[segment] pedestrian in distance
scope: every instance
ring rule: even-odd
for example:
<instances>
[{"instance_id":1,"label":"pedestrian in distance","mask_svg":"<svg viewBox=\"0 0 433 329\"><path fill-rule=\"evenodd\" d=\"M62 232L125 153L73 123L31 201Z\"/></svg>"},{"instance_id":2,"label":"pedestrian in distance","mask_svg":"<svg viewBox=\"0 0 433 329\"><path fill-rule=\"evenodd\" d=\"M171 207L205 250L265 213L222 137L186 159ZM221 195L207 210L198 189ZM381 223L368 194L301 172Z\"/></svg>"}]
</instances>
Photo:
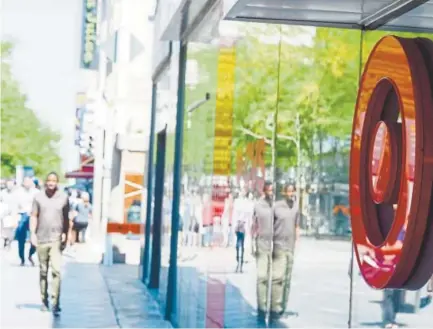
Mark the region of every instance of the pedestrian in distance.
<instances>
[{"instance_id":1,"label":"pedestrian in distance","mask_svg":"<svg viewBox=\"0 0 433 329\"><path fill-rule=\"evenodd\" d=\"M71 240L72 244L81 242L85 242L87 228L88 228L89 221L92 217L92 206L90 203L90 198L88 192L81 192L81 198L82 202L78 203L74 206L73 212L72 227L72 236Z\"/></svg>"},{"instance_id":2,"label":"pedestrian in distance","mask_svg":"<svg viewBox=\"0 0 433 329\"><path fill-rule=\"evenodd\" d=\"M62 191L58 189L59 176L54 172L50 172L47 176L45 184L45 189L36 195L33 204L30 228L31 230L31 243L36 246L40 267L40 290L42 302L42 311L49 311L48 286L48 268L51 267L52 277L52 311L54 316L58 316L61 310L60 305L61 267L62 252L66 244L69 227L69 203L68 196Z\"/></svg>"},{"instance_id":3,"label":"pedestrian in distance","mask_svg":"<svg viewBox=\"0 0 433 329\"><path fill-rule=\"evenodd\" d=\"M235 232L236 236L236 259L237 263L236 272L243 272L244 256L245 244L246 224L245 220L241 219L240 218L236 224Z\"/></svg>"},{"instance_id":4,"label":"pedestrian in distance","mask_svg":"<svg viewBox=\"0 0 433 329\"><path fill-rule=\"evenodd\" d=\"M21 261L21 266L25 266L25 244L28 239L29 235L30 215L32 210L32 206L35 195L39 193L39 191L35 186L33 179L29 177L25 177L23 181L22 187L18 188L14 194L15 199L16 197L17 210L20 217L15 233L15 238L18 242L18 251L19 257ZM31 244L29 249L28 260L33 267L34 263L32 257L36 251L35 246Z\"/></svg>"},{"instance_id":5,"label":"pedestrian in distance","mask_svg":"<svg viewBox=\"0 0 433 329\"><path fill-rule=\"evenodd\" d=\"M16 209L16 201L14 197L15 185L14 180L7 180L5 184L5 188L1 190L0 194L1 216L1 233L3 240L3 246L5 249L9 249L14 238L17 224L18 220L17 219L18 215Z\"/></svg>"}]
</instances>

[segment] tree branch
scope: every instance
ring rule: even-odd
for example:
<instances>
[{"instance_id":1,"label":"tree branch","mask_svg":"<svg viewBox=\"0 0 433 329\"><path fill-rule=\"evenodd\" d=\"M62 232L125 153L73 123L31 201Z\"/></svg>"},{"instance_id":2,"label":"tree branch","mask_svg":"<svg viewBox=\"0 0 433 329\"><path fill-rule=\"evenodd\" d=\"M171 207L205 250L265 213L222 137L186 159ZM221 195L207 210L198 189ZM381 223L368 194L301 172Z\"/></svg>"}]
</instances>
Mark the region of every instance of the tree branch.
<instances>
[{"instance_id":1,"label":"tree branch","mask_svg":"<svg viewBox=\"0 0 433 329\"><path fill-rule=\"evenodd\" d=\"M271 144L271 141L265 137L261 135L257 134L250 130L244 127L239 127L239 131L240 130L244 133L258 139L263 139L267 144Z\"/></svg>"},{"instance_id":2,"label":"tree branch","mask_svg":"<svg viewBox=\"0 0 433 329\"><path fill-rule=\"evenodd\" d=\"M289 140L293 142L297 146L298 142L295 137L291 136L282 135L278 134L277 137L278 138L286 140Z\"/></svg>"}]
</instances>

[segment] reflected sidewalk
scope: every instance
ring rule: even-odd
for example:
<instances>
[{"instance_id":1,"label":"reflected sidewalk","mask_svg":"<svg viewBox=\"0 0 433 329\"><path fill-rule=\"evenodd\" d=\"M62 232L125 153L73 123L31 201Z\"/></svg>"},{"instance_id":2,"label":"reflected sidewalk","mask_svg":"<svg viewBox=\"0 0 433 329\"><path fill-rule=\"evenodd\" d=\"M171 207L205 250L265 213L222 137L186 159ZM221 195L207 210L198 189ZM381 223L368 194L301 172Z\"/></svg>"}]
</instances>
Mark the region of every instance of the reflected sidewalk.
<instances>
[{"instance_id":1,"label":"reflected sidewalk","mask_svg":"<svg viewBox=\"0 0 433 329\"><path fill-rule=\"evenodd\" d=\"M236 273L235 247L231 248L202 248L193 252L183 249L178 260L179 270L178 299L183 303L179 307L179 326L184 327L203 327L211 323L215 326L222 326L227 328L246 327L256 327L255 317L256 303L256 266L253 258L244 268L244 273ZM288 311L296 314L282 321L282 325L293 327L322 327L347 328L349 317L350 282L348 272L351 253L351 245L349 241L317 240L313 238L302 238L296 248L291 289L288 307ZM381 309L382 291L373 290L366 285L360 275L354 275L354 283L352 327L380 327L382 318ZM397 319L402 325L413 327L430 327L433 322L432 304L422 309L417 313L405 312L398 314ZM414 292L407 292L407 303L414 302ZM192 253L194 257L187 257L188 253Z\"/></svg>"}]
</instances>

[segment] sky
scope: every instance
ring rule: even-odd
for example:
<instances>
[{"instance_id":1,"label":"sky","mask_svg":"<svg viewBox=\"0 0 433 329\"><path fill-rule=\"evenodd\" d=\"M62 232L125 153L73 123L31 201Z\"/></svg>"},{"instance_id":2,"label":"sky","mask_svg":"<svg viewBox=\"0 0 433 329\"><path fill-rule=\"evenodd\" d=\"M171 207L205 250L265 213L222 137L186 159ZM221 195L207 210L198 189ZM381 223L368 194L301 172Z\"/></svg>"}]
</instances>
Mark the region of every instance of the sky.
<instances>
[{"instance_id":1,"label":"sky","mask_svg":"<svg viewBox=\"0 0 433 329\"><path fill-rule=\"evenodd\" d=\"M64 171L77 169L78 163L78 150L74 145L74 133L75 99L79 84L79 59L81 35L81 20L82 0L1 0L1 18L2 40L9 40L14 42L15 46L12 58L12 68L15 78L19 81L22 91L28 96L28 105L37 115L41 120L60 133L62 137L59 150Z\"/></svg>"}]
</instances>

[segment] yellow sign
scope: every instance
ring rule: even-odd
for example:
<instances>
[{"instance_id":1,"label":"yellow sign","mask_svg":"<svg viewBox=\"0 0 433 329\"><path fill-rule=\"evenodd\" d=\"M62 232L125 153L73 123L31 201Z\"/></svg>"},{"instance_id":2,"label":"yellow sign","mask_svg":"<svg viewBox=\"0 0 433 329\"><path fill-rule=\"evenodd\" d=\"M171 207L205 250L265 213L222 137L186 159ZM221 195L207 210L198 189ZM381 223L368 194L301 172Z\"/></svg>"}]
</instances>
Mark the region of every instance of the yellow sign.
<instances>
[{"instance_id":1,"label":"yellow sign","mask_svg":"<svg viewBox=\"0 0 433 329\"><path fill-rule=\"evenodd\" d=\"M219 51L218 64L217 90L216 95L215 128L214 150L213 169L213 174L216 175L226 176L230 175L231 167L231 152L232 140L233 118L234 87L235 79L235 47L221 47Z\"/></svg>"}]
</instances>

